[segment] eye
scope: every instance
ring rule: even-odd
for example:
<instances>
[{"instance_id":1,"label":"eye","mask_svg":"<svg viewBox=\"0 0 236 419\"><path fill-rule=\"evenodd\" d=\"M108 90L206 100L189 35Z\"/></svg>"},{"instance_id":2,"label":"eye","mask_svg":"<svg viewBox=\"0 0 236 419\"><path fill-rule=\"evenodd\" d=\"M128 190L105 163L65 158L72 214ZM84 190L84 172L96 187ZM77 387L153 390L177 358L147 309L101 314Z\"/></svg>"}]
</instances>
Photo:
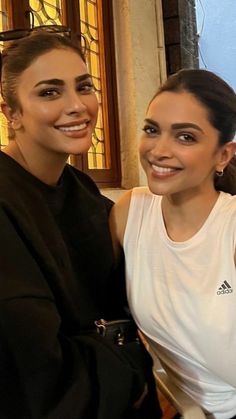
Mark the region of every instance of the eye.
<instances>
[{"instance_id":1,"label":"eye","mask_svg":"<svg viewBox=\"0 0 236 419\"><path fill-rule=\"evenodd\" d=\"M152 125L146 124L142 129L146 134L150 136L155 135L159 133L159 130L157 129L158 128Z\"/></svg>"},{"instance_id":2,"label":"eye","mask_svg":"<svg viewBox=\"0 0 236 419\"><path fill-rule=\"evenodd\" d=\"M55 98L60 94L59 90L58 90L54 88L46 88L48 89L43 89L43 90L39 92L39 96L42 97Z\"/></svg>"},{"instance_id":3,"label":"eye","mask_svg":"<svg viewBox=\"0 0 236 419\"><path fill-rule=\"evenodd\" d=\"M179 134L178 135L178 139L182 142L188 144L196 142L196 140L193 134L189 133L181 133Z\"/></svg>"},{"instance_id":4,"label":"eye","mask_svg":"<svg viewBox=\"0 0 236 419\"><path fill-rule=\"evenodd\" d=\"M95 92L95 87L91 80L86 80L88 81L85 81L81 83L77 86L77 90L82 93L86 94L87 93Z\"/></svg>"}]
</instances>

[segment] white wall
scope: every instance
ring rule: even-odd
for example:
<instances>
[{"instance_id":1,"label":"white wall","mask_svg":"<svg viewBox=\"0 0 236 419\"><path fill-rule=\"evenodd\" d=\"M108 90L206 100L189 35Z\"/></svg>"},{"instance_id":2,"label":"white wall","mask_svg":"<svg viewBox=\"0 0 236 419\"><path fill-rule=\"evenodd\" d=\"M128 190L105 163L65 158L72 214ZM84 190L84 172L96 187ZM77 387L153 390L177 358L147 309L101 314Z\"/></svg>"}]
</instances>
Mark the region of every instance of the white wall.
<instances>
[{"instance_id":1,"label":"white wall","mask_svg":"<svg viewBox=\"0 0 236 419\"><path fill-rule=\"evenodd\" d=\"M122 181L122 187L126 189L146 183L145 175L140 167L138 153L138 144L142 126L147 106L152 97L166 76L162 11L161 4L161 0L113 0L116 55L116 67L117 77L121 151Z\"/></svg>"}]
</instances>

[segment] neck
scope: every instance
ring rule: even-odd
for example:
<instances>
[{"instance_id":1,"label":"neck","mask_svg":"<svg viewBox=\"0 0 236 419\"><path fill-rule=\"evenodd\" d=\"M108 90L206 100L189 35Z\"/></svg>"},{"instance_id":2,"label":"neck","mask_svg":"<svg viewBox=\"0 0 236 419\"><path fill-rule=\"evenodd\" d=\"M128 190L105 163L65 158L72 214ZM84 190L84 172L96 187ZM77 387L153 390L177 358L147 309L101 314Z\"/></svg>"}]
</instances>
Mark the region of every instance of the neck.
<instances>
[{"instance_id":1,"label":"neck","mask_svg":"<svg viewBox=\"0 0 236 419\"><path fill-rule=\"evenodd\" d=\"M57 154L53 152L42 153L42 150L29 150L22 147L15 141L11 141L2 151L11 157L27 171L40 180L45 183L52 186L57 184L65 166L68 156L66 155Z\"/></svg>"},{"instance_id":2,"label":"neck","mask_svg":"<svg viewBox=\"0 0 236 419\"><path fill-rule=\"evenodd\" d=\"M178 196L164 196L162 200L162 208L163 216L167 232L170 238L175 241L185 241L192 237L202 226L206 220L214 206L217 200L219 194L212 185L212 189L203 191L200 193L189 195L182 199Z\"/></svg>"}]
</instances>

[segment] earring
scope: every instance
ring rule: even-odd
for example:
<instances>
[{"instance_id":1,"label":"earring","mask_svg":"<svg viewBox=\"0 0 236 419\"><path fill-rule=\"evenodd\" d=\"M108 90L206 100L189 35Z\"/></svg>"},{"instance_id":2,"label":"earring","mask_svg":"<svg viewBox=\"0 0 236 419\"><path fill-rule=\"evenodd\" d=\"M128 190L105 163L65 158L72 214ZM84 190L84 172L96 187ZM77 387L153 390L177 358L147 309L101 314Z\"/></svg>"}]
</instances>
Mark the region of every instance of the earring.
<instances>
[{"instance_id":1,"label":"earring","mask_svg":"<svg viewBox=\"0 0 236 419\"><path fill-rule=\"evenodd\" d=\"M221 171L217 171L215 172L216 176L221 177L224 175L224 170L222 169Z\"/></svg>"},{"instance_id":2,"label":"earring","mask_svg":"<svg viewBox=\"0 0 236 419\"><path fill-rule=\"evenodd\" d=\"M15 138L15 131L13 127L12 126L12 122L8 122L8 139L11 140Z\"/></svg>"},{"instance_id":3,"label":"earring","mask_svg":"<svg viewBox=\"0 0 236 419\"><path fill-rule=\"evenodd\" d=\"M16 131L17 129L18 131L21 127L21 121L19 120L13 120L11 121L10 122L11 128Z\"/></svg>"}]
</instances>

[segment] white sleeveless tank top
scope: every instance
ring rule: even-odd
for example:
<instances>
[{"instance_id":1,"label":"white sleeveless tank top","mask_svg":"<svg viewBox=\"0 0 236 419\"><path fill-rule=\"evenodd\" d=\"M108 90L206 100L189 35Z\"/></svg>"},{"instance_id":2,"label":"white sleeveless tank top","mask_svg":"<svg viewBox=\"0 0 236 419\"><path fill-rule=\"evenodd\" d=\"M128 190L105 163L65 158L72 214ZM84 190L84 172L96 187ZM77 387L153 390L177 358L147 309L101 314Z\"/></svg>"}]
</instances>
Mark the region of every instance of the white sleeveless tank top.
<instances>
[{"instance_id":1,"label":"white sleeveless tank top","mask_svg":"<svg viewBox=\"0 0 236 419\"><path fill-rule=\"evenodd\" d=\"M236 414L236 270L234 260L234 255L236 244L236 197L221 192L215 205L201 229L189 240L182 242L174 242L167 235L161 211L161 197L153 194L145 187L133 189L124 240L124 248L126 259L126 274L128 299L131 311L138 325L147 338L153 352L157 351L163 365L175 383L200 404L206 411L212 413L208 416L219 419L229 419Z\"/></svg>"}]
</instances>

